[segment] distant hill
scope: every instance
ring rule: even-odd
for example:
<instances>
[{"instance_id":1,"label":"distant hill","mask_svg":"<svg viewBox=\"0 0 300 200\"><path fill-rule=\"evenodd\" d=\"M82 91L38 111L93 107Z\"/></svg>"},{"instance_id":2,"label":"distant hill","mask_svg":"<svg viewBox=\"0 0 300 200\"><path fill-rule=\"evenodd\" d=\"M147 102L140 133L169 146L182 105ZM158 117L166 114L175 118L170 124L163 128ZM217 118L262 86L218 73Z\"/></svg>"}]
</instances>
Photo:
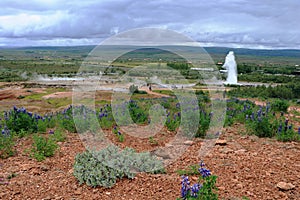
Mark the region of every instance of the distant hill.
<instances>
[{"instance_id":1,"label":"distant hill","mask_svg":"<svg viewBox=\"0 0 300 200\"><path fill-rule=\"evenodd\" d=\"M217 47L204 47L204 48L208 53L213 54L226 54L230 51L234 51L236 55L258 56L275 57L279 57L277 56L284 57L291 57L300 58L300 50L286 49L282 50L274 49L276 50L271 50L253 49L237 48Z\"/></svg>"}]
</instances>

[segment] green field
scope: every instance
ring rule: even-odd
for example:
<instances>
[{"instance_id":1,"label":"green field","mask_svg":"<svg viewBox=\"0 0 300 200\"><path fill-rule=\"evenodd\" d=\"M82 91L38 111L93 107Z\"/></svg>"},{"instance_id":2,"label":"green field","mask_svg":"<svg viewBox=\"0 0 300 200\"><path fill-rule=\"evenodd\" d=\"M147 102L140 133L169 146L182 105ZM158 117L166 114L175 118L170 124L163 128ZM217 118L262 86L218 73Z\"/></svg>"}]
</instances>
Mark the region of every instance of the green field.
<instances>
[{"instance_id":1,"label":"green field","mask_svg":"<svg viewBox=\"0 0 300 200\"><path fill-rule=\"evenodd\" d=\"M34 74L46 74L50 76L74 76L78 71L83 61L87 57L94 46L79 46L77 47L42 47L14 48L0 49L0 81L4 82L11 81L21 81L27 79ZM288 82L288 78L282 77L285 75L293 75L299 73L300 69L300 50L261 50L239 49L208 47L205 49L212 58L212 63L208 64L202 64L203 67L208 67L215 62L220 70L221 66L220 62L224 62L225 57L229 50L234 50L238 67L238 72L240 73L239 80L262 82ZM133 67L142 65L145 63L168 63L170 66L175 63L177 64L176 69L179 69L182 74L191 79L196 78L186 69L194 66L190 64L187 65L184 59L172 53L158 49L151 48L145 49L138 49L121 56L114 61L109 68L106 69L105 73L124 73ZM192 54L196 52L194 49L188 49ZM108 47L107 53L111 52ZM265 74L269 74L267 78Z\"/></svg>"}]
</instances>

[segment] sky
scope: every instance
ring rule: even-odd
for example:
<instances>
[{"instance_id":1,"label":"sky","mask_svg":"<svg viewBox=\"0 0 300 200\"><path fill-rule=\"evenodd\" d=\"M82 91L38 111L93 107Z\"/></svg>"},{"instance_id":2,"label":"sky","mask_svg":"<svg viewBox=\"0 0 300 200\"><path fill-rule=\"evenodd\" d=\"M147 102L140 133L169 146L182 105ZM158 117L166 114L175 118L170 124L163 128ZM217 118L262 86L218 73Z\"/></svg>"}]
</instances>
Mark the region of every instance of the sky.
<instances>
[{"instance_id":1,"label":"sky","mask_svg":"<svg viewBox=\"0 0 300 200\"><path fill-rule=\"evenodd\" d=\"M204 46L218 46L244 48L269 49L300 49L300 27L299 23L300 13L300 0L287 0L283 1L275 0L182 0L69 0L0 0L0 46L61 46L84 45L97 45L102 41L116 34L136 28L154 27L173 30L189 37L199 42Z\"/></svg>"}]
</instances>

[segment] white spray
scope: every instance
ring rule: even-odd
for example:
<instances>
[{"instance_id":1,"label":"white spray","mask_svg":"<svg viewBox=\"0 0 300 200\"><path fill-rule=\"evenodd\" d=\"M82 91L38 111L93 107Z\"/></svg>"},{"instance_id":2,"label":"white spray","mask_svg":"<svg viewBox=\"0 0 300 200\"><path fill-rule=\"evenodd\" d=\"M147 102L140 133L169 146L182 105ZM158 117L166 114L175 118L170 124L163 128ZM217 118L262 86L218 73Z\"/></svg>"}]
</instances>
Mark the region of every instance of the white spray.
<instances>
[{"instance_id":1,"label":"white spray","mask_svg":"<svg viewBox=\"0 0 300 200\"><path fill-rule=\"evenodd\" d=\"M234 52L232 51L230 51L227 55L225 59L225 63L223 64L225 65L221 66L227 70L227 78L225 83L228 84L237 84L237 65L235 59Z\"/></svg>"}]
</instances>

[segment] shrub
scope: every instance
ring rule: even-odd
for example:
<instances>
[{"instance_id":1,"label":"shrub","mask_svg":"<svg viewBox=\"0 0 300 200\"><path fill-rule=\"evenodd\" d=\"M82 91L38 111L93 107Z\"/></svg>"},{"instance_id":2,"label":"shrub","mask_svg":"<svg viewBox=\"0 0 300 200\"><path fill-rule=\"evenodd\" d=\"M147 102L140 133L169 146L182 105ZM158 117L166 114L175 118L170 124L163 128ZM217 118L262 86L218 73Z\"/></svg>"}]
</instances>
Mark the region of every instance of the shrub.
<instances>
[{"instance_id":1,"label":"shrub","mask_svg":"<svg viewBox=\"0 0 300 200\"><path fill-rule=\"evenodd\" d=\"M53 131L49 131L49 134L52 134L50 135L51 139L52 139L56 142L64 142L66 139L66 134L61 130L60 129Z\"/></svg>"},{"instance_id":2,"label":"shrub","mask_svg":"<svg viewBox=\"0 0 300 200\"><path fill-rule=\"evenodd\" d=\"M180 117L177 117L175 113L173 116L173 119L171 116L167 116L167 120L165 124L166 124L168 130L170 131L174 131L179 127L180 123Z\"/></svg>"},{"instance_id":3,"label":"shrub","mask_svg":"<svg viewBox=\"0 0 300 200\"><path fill-rule=\"evenodd\" d=\"M287 112L289 105L289 104L287 100L283 100L277 99L273 102L272 102L271 106L272 110L277 111Z\"/></svg>"},{"instance_id":4,"label":"shrub","mask_svg":"<svg viewBox=\"0 0 300 200\"><path fill-rule=\"evenodd\" d=\"M283 142L294 141L299 141L300 139L300 126L298 129L298 133L293 130L293 126L290 124L288 119L286 119L284 123L284 125L280 122L279 126L278 127L277 134L276 136L278 140Z\"/></svg>"},{"instance_id":5,"label":"shrub","mask_svg":"<svg viewBox=\"0 0 300 200\"><path fill-rule=\"evenodd\" d=\"M1 134L0 135L0 158L7 158L13 155L14 155L15 150L14 152L13 147L14 145L13 136L7 128L3 129Z\"/></svg>"},{"instance_id":6,"label":"shrub","mask_svg":"<svg viewBox=\"0 0 300 200\"><path fill-rule=\"evenodd\" d=\"M151 136L149 138L149 143L152 145L158 145L158 141L156 140Z\"/></svg>"},{"instance_id":7,"label":"shrub","mask_svg":"<svg viewBox=\"0 0 300 200\"><path fill-rule=\"evenodd\" d=\"M38 128L38 121L41 117L38 115L34 115L30 112L26 112L28 111L24 108L20 108L14 107L11 111L7 112L6 111L4 115L6 122L6 124L9 129L17 134L22 130L28 132L37 132Z\"/></svg>"},{"instance_id":8,"label":"shrub","mask_svg":"<svg viewBox=\"0 0 300 200\"><path fill-rule=\"evenodd\" d=\"M113 130L112 131L116 136L118 138L119 142L124 142L125 139L123 134L118 130L117 126L114 126Z\"/></svg>"},{"instance_id":9,"label":"shrub","mask_svg":"<svg viewBox=\"0 0 300 200\"><path fill-rule=\"evenodd\" d=\"M42 136L35 135L33 136L33 140L32 149L33 157L39 161L41 161L45 159L46 157L50 157L53 156L58 146L53 139L54 138L49 137L49 138L42 137Z\"/></svg>"},{"instance_id":10,"label":"shrub","mask_svg":"<svg viewBox=\"0 0 300 200\"><path fill-rule=\"evenodd\" d=\"M144 109L143 107L138 104L138 101L132 100L130 100L128 104L128 108L129 110L130 116L132 119L134 123L140 123L138 124L144 123L146 122L148 118L148 114L147 113Z\"/></svg>"},{"instance_id":11,"label":"shrub","mask_svg":"<svg viewBox=\"0 0 300 200\"><path fill-rule=\"evenodd\" d=\"M205 137L206 135L206 133L209 128L211 118L213 114L212 113L208 114L204 111L201 111L200 113L200 117L199 126L198 130L195 136L196 137Z\"/></svg>"},{"instance_id":12,"label":"shrub","mask_svg":"<svg viewBox=\"0 0 300 200\"><path fill-rule=\"evenodd\" d=\"M247 124L246 125L247 128L249 133L257 135L259 137L272 137L275 135L276 131L276 128L277 126L275 121L273 124L269 118L270 117L263 117L253 120L249 120Z\"/></svg>"},{"instance_id":13,"label":"shrub","mask_svg":"<svg viewBox=\"0 0 300 200\"><path fill-rule=\"evenodd\" d=\"M130 85L129 90L131 94L136 93L138 93L139 89L138 91L138 86L132 85Z\"/></svg>"},{"instance_id":14,"label":"shrub","mask_svg":"<svg viewBox=\"0 0 300 200\"><path fill-rule=\"evenodd\" d=\"M47 128L47 122L44 118L43 120L38 120L37 124L38 128L37 131L41 133L45 133Z\"/></svg>"},{"instance_id":15,"label":"shrub","mask_svg":"<svg viewBox=\"0 0 300 200\"><path fill-rule=\"evenodd\" d=\"M110 188L115 184L117 180L123 178L123 177L132 178L134 177L136 172L144 172L159 173L164 171L163 164L159 161L152 158L149 153L136 153L133 149L127 148L122 150L115 146L108 146L108 147L99 151L87 151L76 155L74 167L74 175L78 180L80 184L85 183L90 186L96 187L97 186L101 186Z\"/></svg>"},{"instance_id":16,"label":"shrub","mask_svg":"<svg viewBox=\"0 0 300 200\"><path fill-rule=\"evenodd\" d=\"M198 167L198 174L200 175L197 182L191 186L190 183L188 176L183 175L182 177L181 186L181 198L177 198L177 200L184 199L188 200L192 199L203 200L217 200L218 196L215 192L217 189L216 185L215 187L217 176L211 174L210 170L204 168L204 164L201 160L200 167L199 169Z\"/></svg>"}]
</instances>

